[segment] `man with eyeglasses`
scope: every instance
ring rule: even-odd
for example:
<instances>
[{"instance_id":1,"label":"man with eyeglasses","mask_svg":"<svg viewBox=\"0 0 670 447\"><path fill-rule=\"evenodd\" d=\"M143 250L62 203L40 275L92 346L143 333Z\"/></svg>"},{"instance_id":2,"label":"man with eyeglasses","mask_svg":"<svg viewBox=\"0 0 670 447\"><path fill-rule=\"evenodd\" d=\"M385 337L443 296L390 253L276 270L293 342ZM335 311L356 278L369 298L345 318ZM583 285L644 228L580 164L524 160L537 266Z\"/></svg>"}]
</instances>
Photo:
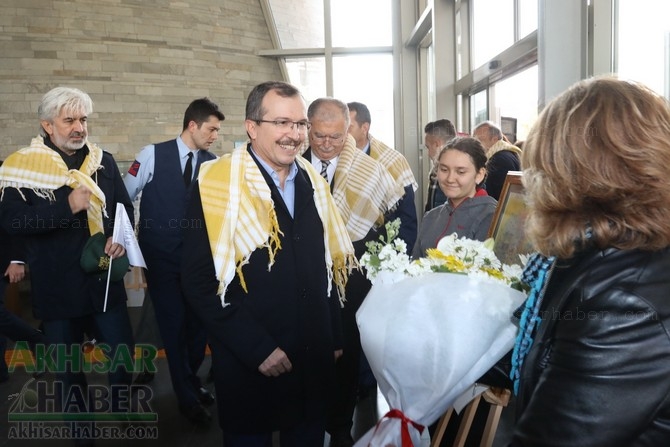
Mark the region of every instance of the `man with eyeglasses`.
<instances>
[{"instance_id":1,"label":"man with eyeglasses","mask_svg":"<svg viewBox=\"0 0 670 447\"><path fill-rule=\"evenodd\" d=\"M307 113L311 126L309 137L310 146L303 156L310 161L313 167L322 174L330 184L333 196L354 246L358 259L366 251L366 241L377 239L389 212L396 207L404 192L388 171L378 162L356 148L355 140L347 132L350 118L348 106L343 102L332 98L320 98L311 103ZM351 435L358 388L358 375L361 353L360 336L355 319L355 314L372 285L358 269L351 274L345 292L346 301L342 309L342 319L344 339L344 351L336 366L337 384L333 391L333 403L330 407L327 428L331 447L352 446L354 441Z\"/></svg>"},{"instance_id":2,"label":"man with eyeglasses","mask_svg":"<svg viewBox=\"0 0 670 447\"><path fill-rule=\"evenodd\" d=\"M220 423L225 447L266 447L272 445L272 433L278 430L281 447L323 446L328 396L333 385L335 361L342 353L342 331L340 317L340 302L350 270L356 263L353 247L325 180L300 155L309 127L305 103L299 91L290 84L272 81L256 85L247 98L245 127L250 140L249 144L202 166L187 217L189 222L204 222L186 229L185 244L189 246L182 263L183 286L188 299L202 320L209 334Z\"/></svg>"},{"instance_id":3,"label":"man with eyeglasses","mask_svg":"<svg viewBox=\"0 0 670 447\"><path fill-rule=\"evenodd\" d=\"M391 174L394 179L404 190L403 198L389 217L389 220L400 218L399 238L404 240L407 245L407 253L411 254L417 235L418 222L415 204L415 192L418 186L410 167L404 156L399 152L373 137L369 132L371 121L370 111L366 105L359 102L349 102L350 122L348 133L353 136L356 141L356 147L377 161Z\"/></svg>"}]
</instances>

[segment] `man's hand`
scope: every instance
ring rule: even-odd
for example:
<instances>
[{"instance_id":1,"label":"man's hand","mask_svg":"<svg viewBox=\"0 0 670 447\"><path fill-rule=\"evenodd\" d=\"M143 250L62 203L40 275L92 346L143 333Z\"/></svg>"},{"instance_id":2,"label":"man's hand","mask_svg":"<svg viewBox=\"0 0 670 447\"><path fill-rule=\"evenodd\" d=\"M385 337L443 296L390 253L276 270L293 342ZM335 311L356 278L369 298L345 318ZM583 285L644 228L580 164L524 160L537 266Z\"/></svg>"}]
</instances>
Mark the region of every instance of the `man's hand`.
<instances>
[{"instance_id":1,"label":"man's hand","mask_svg":"<svg viewBox=\"0 0 670 447\"><path fill-rule=\"evenodd\" d=\"M290 372L292 369L292 365L285 352L279 348L276 348L263 362L258 368L259 372L268 377L276 377L283 373Z\"/></svg>"},{"instance_id":2,"label":"man's hand","mask_svg":"<svg viewBox=\"0 0 670 447\"><path fill-rule=\"evenodd\" d=\"M8 277L10 283L18 283L24 278L25 274L25 265L21 263L10 263L4 274L4 276Z\"/></svg>"},{"instance_id":3,"label":"man's hand","mask_svg":"<svg viewBox=\"0 0 670 447\"><path fill-rule=\"evenodd\" d=\"M339 349L334 351L334 358L336 362L343 354L343 349Z\"/></svg>"},{"instance_id":4,"label":"man's hand","mask_svg":"<svg viewBox=\"0 0 670 447\"><path fill-rule=\"evenodd\" d=\"M90 201L91 197L91 192L87 187L81 186L72 190L69 195L68 198L69 205L73 214L75 214L81 211L89 209L91 205Z\"/></svg>"},{"instance_id":5,"label":"man's hand","mask_svg":"<svg viewBox=\"0 0 670 447\"><path fill-rule=\"evenodd\" d=\"M120 257L125 254L125 248L121 245L117 243L113 243L110 236L107 240L104 251L110 258L115 259Z\"/></svg>"}]
</instances>

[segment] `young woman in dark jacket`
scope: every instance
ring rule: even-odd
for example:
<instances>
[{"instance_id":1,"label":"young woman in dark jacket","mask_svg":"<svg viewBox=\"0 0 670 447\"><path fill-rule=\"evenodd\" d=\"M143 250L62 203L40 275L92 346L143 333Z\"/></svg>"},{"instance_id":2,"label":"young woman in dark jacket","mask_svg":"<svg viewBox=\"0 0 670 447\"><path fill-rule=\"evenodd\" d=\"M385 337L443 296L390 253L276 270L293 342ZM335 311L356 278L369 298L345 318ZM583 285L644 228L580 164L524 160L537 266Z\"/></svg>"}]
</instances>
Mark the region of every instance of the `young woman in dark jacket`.
<instances>
[{"instance_id":1,"label":"young woman in dark jacket","mask_svg":"<svg viewBox=\"0 0 670 447\"><path fill-rule=\"evenodd\" d=\"M670 183L667 179L667 169L670 164L670 108L666 100L643 86L610 78L595 78L578 83L549 104L542 113L526 141L522 157L523 179L529 204L528 234L541 256L534 257L524 273L531 289L520 323L520 332L512 356L512 376L517 392L517 417L510 446L590 446L625 447L670 445L670 206Z\"/></svg>"}]
</instances>

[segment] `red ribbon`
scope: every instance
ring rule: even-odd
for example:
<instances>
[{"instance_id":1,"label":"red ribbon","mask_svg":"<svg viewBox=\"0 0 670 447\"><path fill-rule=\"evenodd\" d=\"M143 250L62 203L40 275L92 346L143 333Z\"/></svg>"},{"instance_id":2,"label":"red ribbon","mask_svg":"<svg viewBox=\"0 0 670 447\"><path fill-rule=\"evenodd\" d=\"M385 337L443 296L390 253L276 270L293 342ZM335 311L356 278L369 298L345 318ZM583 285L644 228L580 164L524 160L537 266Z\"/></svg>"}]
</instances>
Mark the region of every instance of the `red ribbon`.
<instances>
[{"instance_id":1,"label":"red ribbon","mask_svg":"<svg viewBox=\"0 0 670 447\"><path fill-rule=\"evenodd\" d=\"M397 409L392 409L384 415L376 425L375 431L378 429L379 425L384 418L396 418L401 420L401 440L402 442L401 447L414 447L409 431L409 423L417 430L422 433L425 427L415 422L410 419L401 411Z\"/></svg>"}]
</instances>

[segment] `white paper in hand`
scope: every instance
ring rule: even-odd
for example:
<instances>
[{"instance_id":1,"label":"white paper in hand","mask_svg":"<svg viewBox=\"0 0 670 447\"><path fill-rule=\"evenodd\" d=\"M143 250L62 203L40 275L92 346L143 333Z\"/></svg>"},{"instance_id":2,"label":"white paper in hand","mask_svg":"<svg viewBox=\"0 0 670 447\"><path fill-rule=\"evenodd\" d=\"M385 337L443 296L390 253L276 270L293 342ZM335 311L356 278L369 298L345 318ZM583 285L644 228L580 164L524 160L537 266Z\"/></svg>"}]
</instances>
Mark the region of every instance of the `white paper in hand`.
<instances>
[{"instance_id":1,"label":"white paper in hand","mask_svg":"<svg viewBox=\"0 0 670 447\"><path fill-rule=\"evenodd\" d=\"M140 267L146 268L146 264L136 238L133 226L129 218L124 205L117 202L115 217L114 227L112 239L114 243L118 243L124 247L126 251L130 265Z\"/></svg>"}]
</instances>

